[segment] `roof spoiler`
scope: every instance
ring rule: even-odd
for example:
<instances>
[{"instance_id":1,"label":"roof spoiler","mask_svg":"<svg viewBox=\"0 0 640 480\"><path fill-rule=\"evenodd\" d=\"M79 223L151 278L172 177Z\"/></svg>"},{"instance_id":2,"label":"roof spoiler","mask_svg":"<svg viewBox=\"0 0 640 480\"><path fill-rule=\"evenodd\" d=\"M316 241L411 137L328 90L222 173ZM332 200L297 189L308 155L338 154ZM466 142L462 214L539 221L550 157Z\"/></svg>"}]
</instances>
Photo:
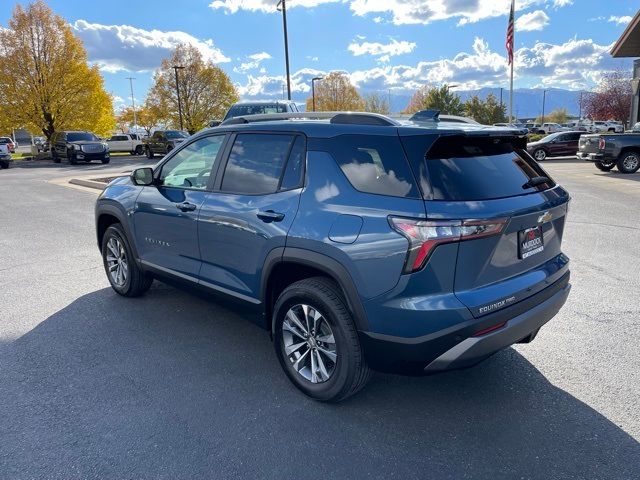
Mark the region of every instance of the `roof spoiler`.
<instances>
[{"instance_id":1,"label":"roof spoiler","mask_svg":"<svg viewBox=\"0 0 640 480\"><path fill-rule=\"evenodd\" d=\"M419 122L431 121L435 122L439 121L440 110L434 109L427 109L425 110L421 110L417 112L409 119L410 121Z\"/></svg>"}]
</instances>

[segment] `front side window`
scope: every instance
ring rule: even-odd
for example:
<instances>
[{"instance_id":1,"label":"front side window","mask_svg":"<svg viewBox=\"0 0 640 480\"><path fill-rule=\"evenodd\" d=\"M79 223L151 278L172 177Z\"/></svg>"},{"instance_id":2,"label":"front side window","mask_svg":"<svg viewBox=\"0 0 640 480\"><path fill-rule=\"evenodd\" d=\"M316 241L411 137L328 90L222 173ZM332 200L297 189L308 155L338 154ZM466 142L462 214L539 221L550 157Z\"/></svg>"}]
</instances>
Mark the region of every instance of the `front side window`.
<instances>
[{"instance_id":1,"label":"front side window","mask_svg":"<svg viewBox=\"0 0 640 480\"><path fill-rule=\"evenodd\" d=\"M240 134L236 138L228 159L221 186L223 192L252 195L269 194L277 191L281 175L294 138L292 135L255 134Z\"/></svg>"},{"instance_id":2,"label":"front side window","mask_svg":"<svg viewBox=\"0 0 640 480\"><path fill-rule=\"evenodd\" d=\"M219 135L201 138L197 140L179 151L169 160L162 166L159 178L159 183L164 186L204 190L207 186L212 170L212 169L224 140L224 135Z\"/></svg>"}]
</instances>

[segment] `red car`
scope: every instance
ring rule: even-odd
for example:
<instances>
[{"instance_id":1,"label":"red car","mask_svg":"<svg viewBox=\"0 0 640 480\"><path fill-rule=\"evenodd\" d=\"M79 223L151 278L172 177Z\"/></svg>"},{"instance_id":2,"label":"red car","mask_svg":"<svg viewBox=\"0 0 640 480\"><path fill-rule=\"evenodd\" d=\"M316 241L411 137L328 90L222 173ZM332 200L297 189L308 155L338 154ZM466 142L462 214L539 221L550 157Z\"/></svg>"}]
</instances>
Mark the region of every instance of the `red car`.
<instances>
[{"instance_id":1,"label":"red car","mask_svg":"<svg viewBox=\"0 0 640 480\"><path fill-rule=\"evenodd\" d=\"M7 145L8 148L10 153L15 153L16 147L17 149L17 144L9 137L0 137L0 145Z\"/></svg>"}]
</instances>

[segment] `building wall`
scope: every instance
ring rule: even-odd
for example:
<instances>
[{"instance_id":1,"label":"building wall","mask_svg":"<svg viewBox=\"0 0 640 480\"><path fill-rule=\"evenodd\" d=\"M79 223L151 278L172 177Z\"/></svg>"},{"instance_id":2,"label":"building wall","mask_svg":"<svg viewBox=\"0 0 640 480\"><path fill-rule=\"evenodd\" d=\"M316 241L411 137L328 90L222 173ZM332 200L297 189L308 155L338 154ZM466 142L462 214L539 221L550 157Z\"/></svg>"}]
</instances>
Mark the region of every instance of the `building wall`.
<instances>
[{"instance_id":1,"label":"building wall","mask_svg":"<svg viewBox=\"0 0 640 480\"><path fill-rule=\"evenodd\" d=\"M640 90L639 88L633 97L632 102L632 108L631 112L630 125L633 126L636 122L640 122ZM634 62L633 72L633 76L634 80L640 79L640 59L636 59Z\"/></svg>"}]
</instances>

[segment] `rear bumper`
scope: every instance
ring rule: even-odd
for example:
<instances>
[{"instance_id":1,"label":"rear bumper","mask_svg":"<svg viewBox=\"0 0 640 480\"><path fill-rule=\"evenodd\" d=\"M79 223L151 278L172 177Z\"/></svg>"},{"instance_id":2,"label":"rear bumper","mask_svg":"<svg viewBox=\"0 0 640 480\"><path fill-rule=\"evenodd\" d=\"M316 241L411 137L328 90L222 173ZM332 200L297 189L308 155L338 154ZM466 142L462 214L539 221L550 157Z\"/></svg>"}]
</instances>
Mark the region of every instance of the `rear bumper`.
<instances>
[{"instance_id":1,"label":"rear bumper","mask_svg":"<svg viewBox=\"0 0 640 480\"><path fill-rule=\"evenodd\" d=\"M545 323L554 317L567 300L571 287L569 283L570 275L568 271L562 278L538 293L516 304L489 315L468 321L445 330L421 337L411 338L398 337L368 332L360 332L360 337L368 363L373 369L389 372L399 372L413 374L425 374L472 366L485 359L501 349L522 341L529 341ZM501 327L485 335L475 337L475 333L503 323Z\"/></svg>"},{"instance_id":2,"label":"rear bumper","mask_svg":"<svg viewBox=\"0 0 640 480\"><path fill-rule=\"evenodd\" d=\"M589 153L579 152L576 154L576 158L580 160L590 161L593 162L602 161L605 159L604 154L598 153Z\"/></svg>"}]
</instances>

